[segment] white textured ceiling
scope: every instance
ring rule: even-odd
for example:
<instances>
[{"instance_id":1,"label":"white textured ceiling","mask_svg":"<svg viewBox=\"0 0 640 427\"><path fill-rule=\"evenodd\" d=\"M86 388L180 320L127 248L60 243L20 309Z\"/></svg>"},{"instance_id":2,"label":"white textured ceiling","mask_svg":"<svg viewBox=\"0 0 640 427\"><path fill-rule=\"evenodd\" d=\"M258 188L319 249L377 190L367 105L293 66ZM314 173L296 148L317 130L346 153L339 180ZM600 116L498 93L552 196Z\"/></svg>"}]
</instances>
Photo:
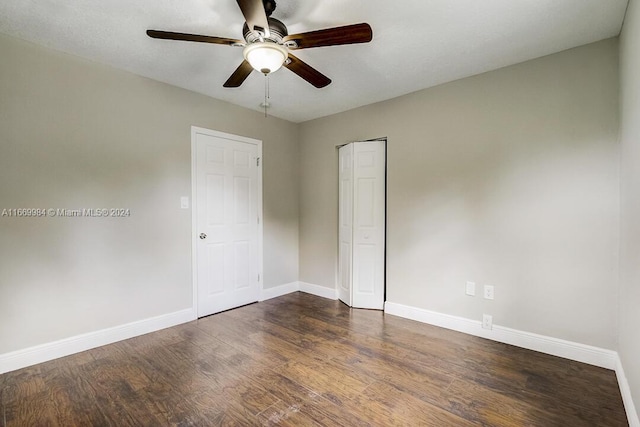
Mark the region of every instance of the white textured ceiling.
<instances>
[{"instance_id":1,"label":"white textured ceiling","mask_svg":"<svg viewBox=\"0 0 640 427\"><path fill-rule=\"evenodd\" d=\"M330 77L334 83L323 89L317 89L284 68L270 76L271 115L298 122L328 115L469 76L618 35L624 18L627 0L277 0L277 9L272 16L286 23L290 34L366 21L373 27L373 42L366 44L298 50L296 56ZM242 49L220 45L151 39L144 33L148 28L242 39L243 18L235 0L0 0L0 32L109 65L259 111L264 94L264 76L254 71L240 88L226 89L221 86L242 61Z\"/></svg>"}]
</instances>

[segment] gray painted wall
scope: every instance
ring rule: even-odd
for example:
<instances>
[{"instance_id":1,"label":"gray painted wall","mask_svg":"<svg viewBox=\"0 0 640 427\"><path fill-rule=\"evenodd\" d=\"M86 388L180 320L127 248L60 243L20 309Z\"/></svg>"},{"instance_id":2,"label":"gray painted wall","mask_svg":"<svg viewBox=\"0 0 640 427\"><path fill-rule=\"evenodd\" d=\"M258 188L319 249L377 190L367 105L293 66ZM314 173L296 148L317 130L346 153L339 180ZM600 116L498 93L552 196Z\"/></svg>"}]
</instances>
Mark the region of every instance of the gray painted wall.
<instances>
[{"instance_id":1,"label":"gray painted wall","mask_svg":"<svg viewBox=\"0 0 640 427\"><path fill-rule=\"evenodd\" d=\"M630 386L636 409L640 411L640 333L638 329L640 324L640 147L640 4L637 0L630 0L621 38L620 48L621 66L621 132L622 159L621 174L621 275L619 351Z\"/></svg>"},{"instance_id":2,"label":"gray painted wall","mask_svg":"<svg viewBox=\"0 0 640 427\"><path fill-rule=\"evenodd\" d=\"M0 217L0 349L2 353L185 309L192 306L191 253L191 210L180 210L180 196L191 195L191 125L199 126L263 140L264 234L264 282L266 288L298 280L298 129L297 125L177 88L0 35L0 208L130 208L131 218L41 218L35 219Z\"/></svg>"},{"instance_id":3,"label":"gray painted wall","mask_svg":"<svg viewBox=\"0 0 640 427\"><path fill-rule=\"evenodd\" d=\"M388 136L387 301L478 320L486 313L494 315L494 324L611 349L616 347L617 309L619 206L618 78L617 39L611 39L328 117L301 124L300 281L328 287L334 287L337 255L337 156L335 144ZM495 286L495 301L464 295L466 280Z\"/></svg>"}]
</instances>

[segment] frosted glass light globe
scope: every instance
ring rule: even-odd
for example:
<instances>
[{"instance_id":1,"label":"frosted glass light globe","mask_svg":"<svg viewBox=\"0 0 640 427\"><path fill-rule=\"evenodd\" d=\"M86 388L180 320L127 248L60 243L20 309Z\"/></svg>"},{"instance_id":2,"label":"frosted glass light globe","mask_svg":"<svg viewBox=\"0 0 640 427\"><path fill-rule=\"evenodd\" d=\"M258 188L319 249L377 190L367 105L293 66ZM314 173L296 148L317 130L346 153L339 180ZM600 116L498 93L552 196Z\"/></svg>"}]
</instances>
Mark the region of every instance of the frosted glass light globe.
<instances>
[{"instance_id":1,"label":"frosted glass light globe","mask_svg":"<svg viewBox=\"0 0 640 427\"><path fill-rule=\"evenodd\" d=\"M248 45L244 48L243 53L244 57L254 69L264 74L268 74L276 71L281 68L288 56L288 52L285 47L273 42L257 42Z\"/></svg>"}]
</instances>

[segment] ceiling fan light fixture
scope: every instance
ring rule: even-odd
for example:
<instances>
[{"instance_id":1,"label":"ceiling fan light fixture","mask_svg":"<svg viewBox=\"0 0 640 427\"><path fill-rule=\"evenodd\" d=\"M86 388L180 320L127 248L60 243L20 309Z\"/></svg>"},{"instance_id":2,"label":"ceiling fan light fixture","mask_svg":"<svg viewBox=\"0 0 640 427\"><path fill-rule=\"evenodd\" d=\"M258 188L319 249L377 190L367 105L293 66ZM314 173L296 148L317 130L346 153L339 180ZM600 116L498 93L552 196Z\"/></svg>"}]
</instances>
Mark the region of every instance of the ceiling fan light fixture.
<instances>
[{"instance_id":1,"label":"ceiling fan light fixture","mask_svg":"<svg viewBox=\"0 0 640 427\"><path fill-rule=\"evenodd\" d=\"M285 47L273 42L258 42L247 45L244 49L243 52L244 57L254 69L264 74L272 73L280 69L288 57L288 52Z\"/></svg>"}]
</instances>

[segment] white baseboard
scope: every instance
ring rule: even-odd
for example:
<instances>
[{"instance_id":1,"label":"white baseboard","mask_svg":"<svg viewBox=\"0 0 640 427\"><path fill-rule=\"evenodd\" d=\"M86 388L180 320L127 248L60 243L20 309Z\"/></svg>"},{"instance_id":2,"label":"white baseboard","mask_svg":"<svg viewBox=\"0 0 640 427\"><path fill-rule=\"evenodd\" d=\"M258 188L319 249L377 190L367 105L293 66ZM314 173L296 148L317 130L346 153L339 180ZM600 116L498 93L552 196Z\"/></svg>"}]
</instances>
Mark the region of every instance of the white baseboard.
<instances>
[{"instance_id":1,"label":"white baseboard","mask_svg":"<svg viewBox=\"0 0 640 427\"><path fill-rule=\"evenodd\" d=\"M299 291L300 287L299 282L295 281L297 282L293 282L262 290L260 300L258 301L263 301L285 295L291 293Z\"/></svg>"},{"instance_id":2,"label":"white baseboard","mask_svg":"<svg viewBox=\"0 0 640 427\"><path fill-rule=\"evenodd\" d=\"M329 299L336 300L338 299L338 294L336 289L326 287L303 282L293 282L281 285L263 290L262 292L260 301L263 301L299 291L311 294L317 296Z\"/></svg>"},{"instance_id":3,"label":"white baseboard","mask_svg":"<svg viewBox=\"0 0 640 427\"><path fill-rule=\"evenodd\" d=\"M491 330L483 329L480 321L440 313L390 302L385 302L385 313L391 314L425 323L516 346L589 364L613 370L616 368L618 356L615 351L536 334L495 325Z\"/></svg>"},{"instance_id":4,"label":"white baseboard","mask_svg":"<svg viewBox=\"0 0 640 427\"><path fill-rule=\"evenodd\" d=\"M8 372L73 354L159 330L191 321L196 319L195 311L191 308L114 327L80 335L0 355L0 374Z\"/></svg>"},{"instance_id":5,"label":"white baseboard","mask_svg":"<svg viewBox=\"0 0 640 427\"><path fill-rule=\"evenodd\" d=\"M615 370L623 401L629 424L629 427L640 427L640 419L637 412L632 398L631 391L628 381L624 372L621 359L618 356Z\"/></svg>"},{"instance_id":6,"label":"white baseboard","mask_svg":"<svg viewBox=\"0 0 640 427\"><path fill-rule=\"evenodd\" d=\"M333 288L329 288L304 282L299 282L299 290L306 293L329 299L336 300L338 299L338 293L337 289Z\"/></svg>"}]
</instances>

